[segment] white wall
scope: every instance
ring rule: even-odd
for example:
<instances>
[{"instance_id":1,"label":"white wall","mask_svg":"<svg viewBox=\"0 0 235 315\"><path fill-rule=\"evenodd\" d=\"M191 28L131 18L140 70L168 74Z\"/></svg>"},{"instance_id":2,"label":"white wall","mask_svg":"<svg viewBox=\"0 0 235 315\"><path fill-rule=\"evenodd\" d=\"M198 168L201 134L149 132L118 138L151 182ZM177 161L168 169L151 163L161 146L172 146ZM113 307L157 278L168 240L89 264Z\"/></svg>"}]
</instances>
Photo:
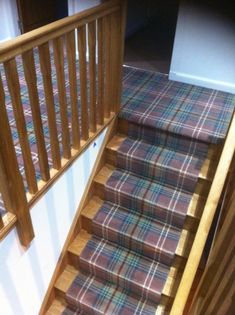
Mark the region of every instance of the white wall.
<instances>
[{"instance_id":1,"label":"white wall","mask_svg":"<svg viewBox=\"0 0 235 315\"><path fill-rule=\"evenodd\" d=\"M18 27L18 15L16 3L16 0L0 0L0 16L1 14L0 23L0 42L13 38L19 35L20 35L20 31Z\"/></svg>"},{"instance_id":2,"label":"white wall","mask_svg":"<svg viewBox=\"0 0 235 315\"><path fill-rule=\"evenodd\" d=\"M229 15L229 8L226 14L223 12L224 6L223 1L217 8L212 1L209 7L192 0L181 1L178 18L172 60L170 74L170 79L212 88L220 89L229 92L235 93L235 24Z\"/></svg>"},{"instance_id":3,"label":"white wall","mask_svg":"<svg viewBox=\"0 0 235 315\"><path fill-rule=\"evenodd\" d=\"M49 284L73 219L96 158L104 137L106 131L104 131L95 142L90 147L69 169L38 202L31 210L31 215L35 233L35 237L29 249L25 251L20 245L18 239L15 229L0 243L0 315L37 315Z\"/></svg>"},{"instance_id":4,"label":"white wall","mask_svg":"<svg viewBox=\"0 0 235 315\"><path fill-rule=\"evenodd\" d=\"M68 0L68 7L69 15L72 15L76 13L80 12L89 8L96 5L100 4L103 1L99 0Z\"/></svg>"}]
</instances>

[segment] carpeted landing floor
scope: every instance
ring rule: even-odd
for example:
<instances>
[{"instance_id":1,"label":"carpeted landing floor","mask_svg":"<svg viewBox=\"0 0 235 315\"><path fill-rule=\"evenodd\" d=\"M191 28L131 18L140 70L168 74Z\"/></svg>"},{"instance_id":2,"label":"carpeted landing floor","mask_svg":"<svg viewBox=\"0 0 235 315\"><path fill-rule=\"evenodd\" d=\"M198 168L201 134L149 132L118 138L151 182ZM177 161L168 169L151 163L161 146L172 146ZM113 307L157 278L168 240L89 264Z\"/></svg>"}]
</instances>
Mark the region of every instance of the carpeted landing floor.
<instances>
[{"instance_id":1,"label":"carpeted landing floor","mask_svg":"<svg viewBox=\"0 0 235 315\"><path fill-rule=\"evenodd\" d=\"M79 274L65 295L69 307L64 311L64 315L77 314L134 315L154 315L161 300L162 292L172 264L189 205L196 187L200 170L207 154L209 144L223 143L235 105L235 95L185 84L169 81L166 75L125 67L123 81L123 107L119 117L129 122L128 136L118 150L117 169L112 173L105 186L105 199L93 221L93 235L79 257Z\"/></svg>"}]
</instances>

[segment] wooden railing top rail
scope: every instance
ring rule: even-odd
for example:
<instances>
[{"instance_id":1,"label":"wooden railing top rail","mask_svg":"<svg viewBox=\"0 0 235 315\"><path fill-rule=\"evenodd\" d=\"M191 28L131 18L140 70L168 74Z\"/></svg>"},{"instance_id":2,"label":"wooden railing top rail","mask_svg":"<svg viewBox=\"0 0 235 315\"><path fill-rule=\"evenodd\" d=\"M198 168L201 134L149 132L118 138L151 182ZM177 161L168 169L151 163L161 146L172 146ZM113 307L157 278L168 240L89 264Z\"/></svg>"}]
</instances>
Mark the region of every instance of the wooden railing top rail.
<instances>
[{"instance_id":1,"label":"wooden railing top rail","mask_svg":"<svg viewBox=\"0 0 235 315\"><path fill-rule=\"evenodd\" d=\"M60 36L68 32L84 25L94 20L110 14L116 11L120 8L120 0L111 0L99 5L86 10L79 13L54 22L24 34L13 39L0 44L0 62L4 62L16 56L25 52L50 40Z\"/></svg>"},{"instance_id":2,"label":"wooden railing top rail","mask_svg":"<svg viewBox=\"0 0 235 315\"><path fill-rule=\"evenodd\" d=\"M235 150L235 115L234 113L232 120L226 139L222 153L215 175L207 200L197 232L195 238L179 287L171 310L170 315L182 315L186 304L193 281L197 271L204 248L209 232L219 201L226 179Z\"/></svg>"}]
</instances>

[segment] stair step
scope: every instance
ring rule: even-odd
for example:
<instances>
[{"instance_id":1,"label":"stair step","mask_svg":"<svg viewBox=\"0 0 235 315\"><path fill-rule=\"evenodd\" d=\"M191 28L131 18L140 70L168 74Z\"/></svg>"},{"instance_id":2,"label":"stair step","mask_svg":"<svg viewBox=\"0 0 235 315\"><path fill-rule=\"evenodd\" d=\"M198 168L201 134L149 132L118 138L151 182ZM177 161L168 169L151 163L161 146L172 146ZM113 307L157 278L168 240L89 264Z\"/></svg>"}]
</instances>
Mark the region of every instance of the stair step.
<instances>
[{"instance_id":1,"label":"stair step","mask_svg":"<svg viewBox=\"0 0 235 315\"><path fill-rule=\"evenodd\" d=\"M185 224L187 229L195 229L195 222L193 221L200 219L201 214L203 210L205 199L196 193L192 197L185 193L177 192L183 197L183 201L180 207L180 213L177 213L177 217L175 218L174 225L181 227L186 215L186 220ZM122 192L122 187L118 188L119 190L119 194L123 193L123 197L124 201L120 204L120 196L118 196L119 201L115 202L114 198L111 196L112 192L110 194L110 188L109 186L105 197L105 186L107 186L108 180L112 179L112 185L113 189L116 189L115 185L117 181L122 175L121 171L117 171L114 167L106 164L100 171L95 178L94 182L95 188L94 190L96 195L100 197L101 199L116 203L126 208L132 208L124 198L126 193L126 189ZM150 198L148 204L148 199L145 198L145 202L140 205L139 198L139 194L135 197L132 193L132 200L134 200L139 208L145 206L145 215L149 209L148 215L156 215L156 202L153 203ZM154 192L155 197L157 189L163 189L170 196L174 195L174 190L156 183L146 181L143 185L149 186ZM158 211L156 219L165 220L166 215L168 210L166 208L166 202L162 203L158 201L158 208L161 212ZM140 181L144 181L143 179L130 175L128 175L127 181L130 177L132 184L133 188L135 183L139 185ZM113 178L114 170L117 177ZM159 218L159 212L163 216ZM122 180L123 183L123 177Z\"/></svg>"},{"instance_id":2,"label":"stair step","mask_svg":"<svg viewBox=\"0 0 235 315\"><path fill-rule=\"evenodd\" d=\"M80 271L79 264L80 260L79 260L81 252L81 247L83 247L78 244L83 244L84 248L92 236L82 229L69 247L68 251L72 258L72 262L76 264L72 265L68 265L64 271L61 275L56 284L56 288L62 292L66 292L73 281ZM180 280L182 275L182 268L184 268L184 264L179 265L174 261L172 267L171 265L170 270L162 292L163 297L162 301L165 306L166 301L169 302L169 298L173 298L174 297ZM86 244L84 244L84 239L87 238ZM69 282L68 278L71 278ZM61 296L64 297L64 295Z\"/></svg>"},{"instance_id":3,"label":"stair step","mask_svg":"<svg viewBox=\"0 0 235 315\"><path fill-rule=\"evenodd\" d=\"M144 170L150 178L162 179L163 177L166 181L168 178L169 186L172 182L172 177L177 175L181 171L181 177L183 174L184 180L184 187L188 190L187 186L192 185L192 181L198 180L211 182L215 171L215 160L211 158L213 157L212 149L209 150L207 158L203 162L200 168L200 162L201 158L199 157L188 156L182 153L158 146L154 146L144 141L131 139L124 135L115 135L108 144L106 148L106 162L112 165L125 168L127 170L142 175ZM130 159L126 159L129 155L134 163L130 164ZM186 162L190 160L190 165L186 168ZM125 158L125 162L124 166L123 165L124 156ZM163 169L167 173L163 174ZM118 153L118 150L122 152ZM148 151L148 154L144 153Z\"/></svg>"},{"instance_id":4,"label":"stair step","mask_svg":"<svg viewBox=\"0 0 235 315\"><path fill-rule=\"evenodd\" d=\"M124 119L119 117L118 122L117 128L119 134L132 137L132 135L134 139L141 139L151 144L172 148L172 147L178 151L184 153L188 153L188 148L190 144L193 139L177 135L172 133L168 133L158 129L139 125L130 122ZM208 158L210 159L212 158L218 162L218 158L224 145L220 144L216 144L210 143L209 146L207 144L206 146L209 147L208 154ZM198 150L195 154L201 156L205 151L207 151L204 143L199 142ZM140 127L139 134L135 134L135 129ZM198 143L196 139L194 143Z\"/></svg>"},{"instance_id":5,"label":"stair step","mask_svg":"<svg viewBox=\"0 0 235 315\"><path fill-rule=\"evenodd\" d=\"M156 303L152 303L143 299L139 300L134 296L125 290L115 286L108 282L97 278L97 277L80 272L76 278L66 294L66 299L68 304L74 308L80 309L87 315L101 314L105 315L120 314L130 314L155 315L157 307Z\"/></svg>"},{"instance_id":6,"label":"stair step","mask_svg":"<svg viewBox=\"0 0 235 315\"><path fill-rule=\"evenodd\" d=\"M169 265L174 257L172 253L176 253L176 259L178 259L180 264L182 256L183 258L187 258L193 241L193 235L188 230L184 229L182 231L169 227L172 237L167 239L163 238L165 242L158 245L158 237L159 235L163 236L162 231L168 231L168 227L157 221L144 217L141 218L135 213L128 210L109 203L104 202L98 197L94 196L83 210L82 215L83 228L87 228L89 232L123 246L127 243L131 250L132 250L142 254L147 257L158 260L165 264ZM161 251L160 257L155 255ZM92 223L94 228L92 230Z\"/></svg>"},{"instance_id":7,"label":"stair step","mask_svg":"<svg viewBox=\"0 0 235 315\"><path fill-rule=\"evenodd\" d=\"M50 307L46 313L46 315L60 315L65 311L66 307L65 303L61 300L57 299L55 299L52 303ZM70 314L65 314L68 315Z\"/></svg>"}]
</instances>

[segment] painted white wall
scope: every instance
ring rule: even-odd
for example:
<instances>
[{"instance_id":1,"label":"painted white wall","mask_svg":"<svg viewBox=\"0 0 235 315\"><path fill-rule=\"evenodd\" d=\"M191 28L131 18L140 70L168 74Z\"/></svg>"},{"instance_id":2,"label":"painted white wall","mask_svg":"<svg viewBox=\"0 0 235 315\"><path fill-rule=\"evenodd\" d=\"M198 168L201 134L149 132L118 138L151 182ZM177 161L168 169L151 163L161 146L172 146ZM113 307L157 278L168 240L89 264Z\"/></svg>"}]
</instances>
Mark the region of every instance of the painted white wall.
<instances>
[{"instance_id":1,"label":"painted white wall","mask_svg":"<svg viewBox=\"0 0 235 315\"><path fill-rule=\"evenodd\" d=\"M20 31L18 27L18 13L16 4L16 0L0 0L0 12L1 16L0 25L0 43L4 41L15 37L19 35L20 35Z\"/></svg>"},{"instance_id":2,"label":"painted white wall","mask_svg":"<svg viewBox=\"0 0 235 315\"><path fill-rule=\"evenodd\" d=\"M213 2L211 2L212 9L206 9L202 4L198 4L197 1L187 0L189 1L181 1L178 18L172 59L170 73L170 79L183 82L190 83L206 87L219 89L225 91L235 93L235 23L227 16L218 11L213 10ZM223 9L223 4L221 1L221 9Z\"/></svg>"},{"instance_id":3,"label":"painted white wall","mask_svg":"<svg viewBox=\"0 0 235 315\"><path fill-rule=\"evenodd\" d=\"M99 137L69 169L38 202L31 210L31 215L35 233L35 237L29 249L25 251L20 245L15 228L0 244L0 315L37 315L49 284L65 241L88 179L104 137L106 130Z\"/></svg>"},{"instance_id":4,"label":"painted white wall","mask_svg":"<svg viewBox=\"0 0 235 315\"><path fill-rule=\"evenodd\" d=\"M76 13L80 12L89 8L96 5L100 4L103 1L99 0L68 0L68 9L69 15L72 15Z\"/></svg>"}]
</instances>

